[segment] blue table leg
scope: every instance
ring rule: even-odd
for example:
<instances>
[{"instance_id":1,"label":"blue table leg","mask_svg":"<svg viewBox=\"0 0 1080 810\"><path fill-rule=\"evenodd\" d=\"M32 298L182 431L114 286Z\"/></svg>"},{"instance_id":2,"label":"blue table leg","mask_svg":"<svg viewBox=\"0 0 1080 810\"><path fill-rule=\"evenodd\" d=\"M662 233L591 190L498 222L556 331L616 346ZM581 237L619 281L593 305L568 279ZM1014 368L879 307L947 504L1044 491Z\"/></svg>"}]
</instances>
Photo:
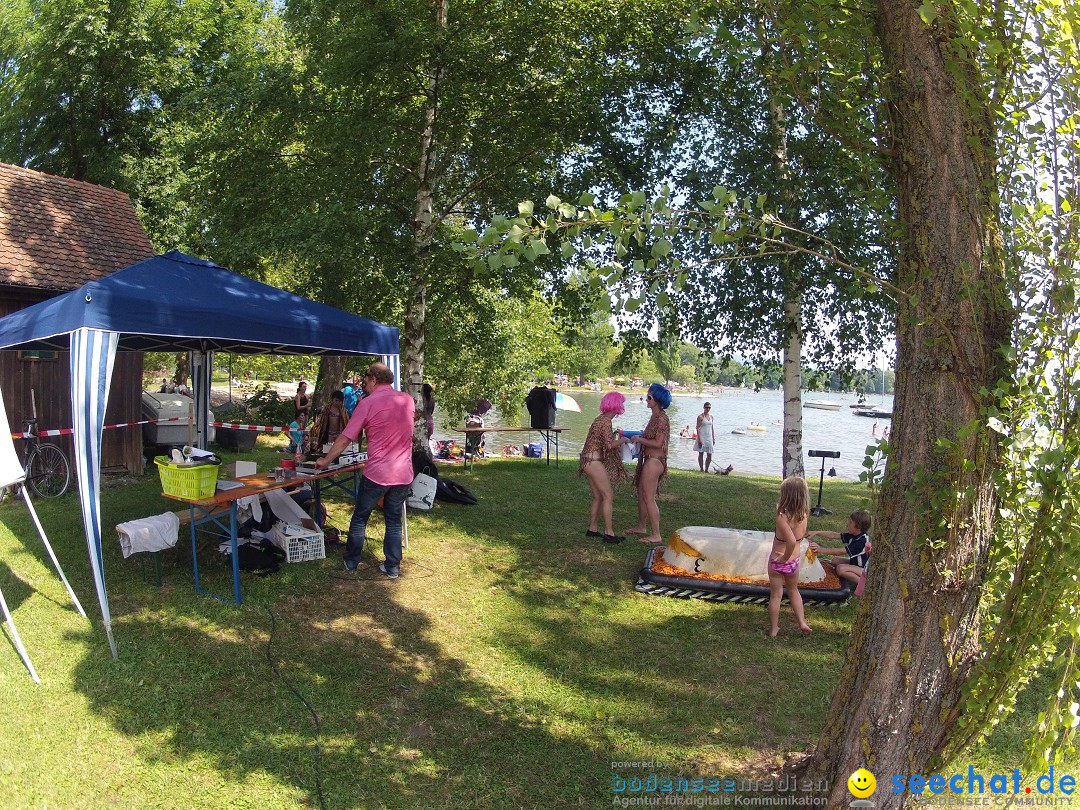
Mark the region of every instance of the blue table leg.
<instances>
[{"instance_id":1,"label":"blue table leg","mask_svg":"<svg viewBox=\"0 0 1080 810\"><path fill-rule=\"evenodd\" d=\"M234 583L234 602L239 606L242 602L242 596L238 557L237 503L234 501L230 503L229 524L227 528L214 513L195 505L191 505L191 535L193 566L196 592L202 595L210 596L227 602L225 598L201 588L198 564L196 532L197 526L209 523L216 525L221 530L227 530L229 535L231 548L231 561ZM204 517L196 518L196 508Z\"/></svg>"},{"instance_id":2,"label":"blue table leg","mask_svg":"<svg viewBox=\"0 0 1080 810\"><path fill-rule=\"evenodd\" d=\"M190 526L191 542L195 588L197 593L202 593L200 583L197 554L196 531L196 521L195 506L190 506Z\"/></svg>"},{"instance_id":3,"label":"blue table leg","mask_svg":"<svg viewBox=\"0 0 1080 810\"><path fill-rule=\"evenodd\" d=\"M234 596L235 604L240 605L242 601L240 576L238 558L238 535L237 514L238 508L237 503L235 500L230 503L230 535L232 566L234 582Z\"/></svg>"},{"instance_id":4,"label":"blue table leg","mask_svg":"<svg viewBox=\"0 0 1080 810\"><path fill-rule=\"evenodd\" d=\"M319 478L315 478L312 482L314 509L314 519L317 525L320 530L326 530L321 519L322 515L321 484Z\"/></svg>"}]
</instances>

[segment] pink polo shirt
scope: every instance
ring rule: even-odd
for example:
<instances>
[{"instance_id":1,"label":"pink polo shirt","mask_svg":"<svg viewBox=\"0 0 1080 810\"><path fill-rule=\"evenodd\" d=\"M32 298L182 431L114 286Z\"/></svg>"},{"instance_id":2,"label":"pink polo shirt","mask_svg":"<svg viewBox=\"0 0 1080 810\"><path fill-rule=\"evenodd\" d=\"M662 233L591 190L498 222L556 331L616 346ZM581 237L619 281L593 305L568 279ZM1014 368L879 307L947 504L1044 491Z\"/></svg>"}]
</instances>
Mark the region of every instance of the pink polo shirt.
<instances>
[{"instance_id":1,"label":"pink polo shirt","mask_svg":"<svg viewBox=\"0 0 1080 810\"><path fill-rule=\"evenodd\" d=\"M370 394L359 401L343 433L351 441L356 441L361 432L366 433L368 459L363 470L363 476L375 483L385 486L411 484L414 477L412 469L412 443L415 403L411 395L397 391L390 385L382 385L375 388Z\"/></svg>"}]
</instances>

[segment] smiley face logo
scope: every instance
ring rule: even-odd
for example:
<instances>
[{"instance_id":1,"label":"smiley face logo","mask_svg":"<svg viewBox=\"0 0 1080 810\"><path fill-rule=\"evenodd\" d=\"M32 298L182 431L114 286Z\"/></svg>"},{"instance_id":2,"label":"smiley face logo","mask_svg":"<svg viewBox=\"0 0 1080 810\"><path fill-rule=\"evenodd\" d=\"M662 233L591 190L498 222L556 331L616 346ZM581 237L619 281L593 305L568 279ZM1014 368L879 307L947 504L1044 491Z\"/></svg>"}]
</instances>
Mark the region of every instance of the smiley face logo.
<instances>
[{"instance_id":1,"label":"smiley face logo","mask_svg":"<svg viewBox=\"0 0 1080 810\"><path fill-rule=\"evenodd\" d=\"M866 798L870 796L875 792L876 786L876 780L873 774L864 768L861 768L850 775L847 783L850 792L857 798Z\"/></svg>"}]
</instances>

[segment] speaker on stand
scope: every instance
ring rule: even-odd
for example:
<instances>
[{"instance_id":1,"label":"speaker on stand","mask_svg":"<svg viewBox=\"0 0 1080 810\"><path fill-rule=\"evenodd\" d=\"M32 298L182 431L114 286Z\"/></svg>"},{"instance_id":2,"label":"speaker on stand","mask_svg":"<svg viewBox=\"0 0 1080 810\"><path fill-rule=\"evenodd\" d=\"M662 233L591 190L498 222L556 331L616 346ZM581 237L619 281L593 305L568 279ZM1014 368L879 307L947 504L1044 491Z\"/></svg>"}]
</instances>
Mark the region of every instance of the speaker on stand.
<instances>
[{"instance_id":1,"label":"speaker on stand","mask_svg":"<svg viewBox=\"0 0 1080 810\"><path fill-rule=\"evenodd\" d=\"M821 504L823 484L823 480L825 473L825 458L840 458L840 452L829 450L811 450L807 452L809 457L822 459L821 470L819 480L819 493L817 503L810 511L811 516L818 516L832 514L831 510L824 507Z\"/></svg>"}]
</instances>

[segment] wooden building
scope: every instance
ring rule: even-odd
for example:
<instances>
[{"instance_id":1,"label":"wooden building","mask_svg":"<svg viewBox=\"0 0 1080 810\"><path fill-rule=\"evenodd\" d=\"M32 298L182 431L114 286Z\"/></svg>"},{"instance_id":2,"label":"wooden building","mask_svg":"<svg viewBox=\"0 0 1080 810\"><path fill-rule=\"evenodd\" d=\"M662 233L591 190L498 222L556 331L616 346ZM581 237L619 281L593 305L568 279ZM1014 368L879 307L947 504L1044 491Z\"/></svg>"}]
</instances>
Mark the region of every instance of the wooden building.
<instances>
[{"instance_id":1,"label":"wooden building","mask_svg":"<svg viewBox=\"0 0 1080 810\"><path fill-rule=\"evenodd\" d=\"M108 188L0 163L0 316L69 291L156 254L127 194ZM67 353L0 351L0 385L12 430L20 433L24 419L36 412L39 430L71 428L70 375ZM133 421L140 419L143 355L137 352L117 352L105 424ZM103 431L102 465L105 469L122 467L135 474L143 472L142 433L138 426ZM66 435L52 440L71 455L71 437Z\"/></svg>"}]
</instances>

